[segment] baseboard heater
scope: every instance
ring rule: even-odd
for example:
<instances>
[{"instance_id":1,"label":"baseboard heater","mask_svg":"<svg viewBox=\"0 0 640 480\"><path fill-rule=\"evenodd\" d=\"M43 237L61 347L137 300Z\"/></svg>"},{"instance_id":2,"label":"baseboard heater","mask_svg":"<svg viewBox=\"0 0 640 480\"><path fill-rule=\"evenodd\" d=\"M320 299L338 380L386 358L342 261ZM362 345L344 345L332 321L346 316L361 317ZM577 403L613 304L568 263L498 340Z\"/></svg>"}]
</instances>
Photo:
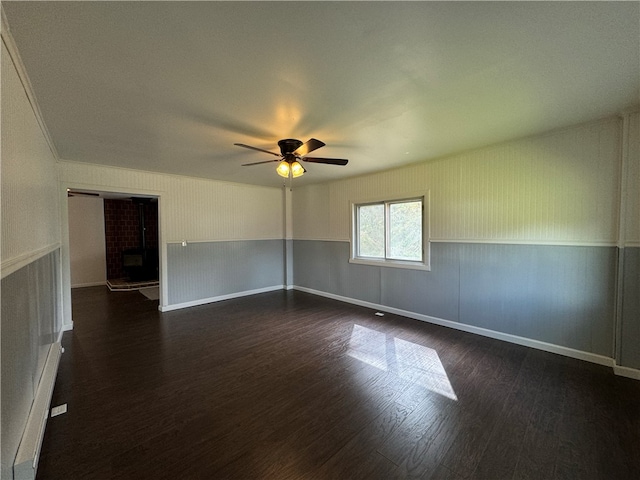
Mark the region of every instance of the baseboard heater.
<instances>
[{"instance_id":1,"label":"baseboard heater","mask_svg":"<svg viewBox=\"0 0 640 480\"><path fill-rule=\"evenodd\" d=\"M62 350L61 342L56 342L50 347L42 374L39 382L26 425L17 453L13 469L15 479L26 480L32 480L36 478L37 466L47 420L60 357Z\"/></svg>"}]
</instances>

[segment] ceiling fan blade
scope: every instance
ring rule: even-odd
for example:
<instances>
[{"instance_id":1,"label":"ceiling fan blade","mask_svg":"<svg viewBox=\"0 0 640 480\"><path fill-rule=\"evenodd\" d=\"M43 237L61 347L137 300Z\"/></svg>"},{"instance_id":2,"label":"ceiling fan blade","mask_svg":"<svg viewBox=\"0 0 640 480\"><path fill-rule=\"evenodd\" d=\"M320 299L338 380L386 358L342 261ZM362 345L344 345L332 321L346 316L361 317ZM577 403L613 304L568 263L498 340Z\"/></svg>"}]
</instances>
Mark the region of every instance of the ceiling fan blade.
<instances>
[{"instance_id":1,"label":"ceiling fan blade","mask_svg":"<svg viewBox=\"0 0 640 480\"><path fill-rule=\"evenodd\" d=\"M235 146L237 146L262 152L270 154L279 157L281 157L281 155L273 152L256 147L251 146L244 144L238 143L234 143Z\"/></svg>"},{"instance_id":2,"label":"ceiling fan blade","mask_svg":"<svg viewBox=\"0 0 640 480\"><path fill-rule=\"evenodd\" d=\"M325 164L338 165L342 166L347 165L348 161L347 159L329 158L307 157L301 159L306 162L315 163L321 163Z\"/></svg>"},{"instance_id":3,"label":"ceiling fan blade","mask_svg":"<svg viewBox=\"0 0 640 480\"><path fill-rule=\"evenodd\" d=\"M303 156L321 147L325 146L325 142L312 138L303 144L292 153L297 156Z\"/></svg>"},{"instance_id":4,"label":"ceiling fan blade","mask_svg":"<svg viewBox=\"0 0 640 480\"><path fill-rule=\"evenodd\" d=\"M267 163L278 162L282 160L266 160L268 161L252 162L254 163L243 164L240 166L249 166L263 164Z\"/></svg>"}]
</instances>

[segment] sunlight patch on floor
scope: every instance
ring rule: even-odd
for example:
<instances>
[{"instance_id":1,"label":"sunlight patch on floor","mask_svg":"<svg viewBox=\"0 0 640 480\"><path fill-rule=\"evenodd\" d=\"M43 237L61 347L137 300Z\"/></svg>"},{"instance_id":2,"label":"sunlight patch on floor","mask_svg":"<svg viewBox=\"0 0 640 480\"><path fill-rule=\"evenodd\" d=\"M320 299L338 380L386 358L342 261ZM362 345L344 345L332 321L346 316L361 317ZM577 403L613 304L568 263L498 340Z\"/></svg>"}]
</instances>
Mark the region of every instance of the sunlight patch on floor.
<instances>
[{"instance_id":1,"label":"sunlight patch on floor","mask_svg":"<svg viewBox=\"0 0 640 480\"><path fill-rule=\"evenodd\" d=\"M390 371L397 374L400 378L408 380L433 392L454 400L458 400L444 368L437 353L434 349L394 337L392 343L387 345L386 337L384 333L360 325L354 324L347 354L353 358L385 371Z\"/></svg>"},{"instance_id":2,"label":"sunlight patch on floor","mask_svg":"<svg viewBox=\"0 0 640 480\"><path fill-rule=\"evenodd\" d=\"M402 378L409 380L434 392L457 401L457 398L444 368L436 351L430 348L394 337L395 351L397 362L398 375Z\"/></svg>"},{"instance_id":3,"label":"sunlight patch on floor","mask_svg":"<svg viewBox=\"0 0 640 480\"><path fill-rule=\"evenodd\" d=\"M354 325L349 344L349 348L347 354L351 357L366 363L374 367L387 371L386 342L386 337L384 333L358 325Z\"/></svg>"}]
</instances>

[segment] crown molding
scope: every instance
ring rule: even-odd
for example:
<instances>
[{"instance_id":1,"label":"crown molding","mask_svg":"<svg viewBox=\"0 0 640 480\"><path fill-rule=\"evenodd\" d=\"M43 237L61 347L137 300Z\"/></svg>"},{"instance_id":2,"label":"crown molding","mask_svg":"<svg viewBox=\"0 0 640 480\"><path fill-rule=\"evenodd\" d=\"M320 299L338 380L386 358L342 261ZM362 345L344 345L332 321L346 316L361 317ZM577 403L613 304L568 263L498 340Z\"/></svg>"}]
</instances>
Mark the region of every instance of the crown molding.
<instances>
[{"instance_id":1,"label":"crown molding","mask_svg":"<svg viewBox=\"0 0 640 480\"><path fill-rule=\"evenodd\" d=\"M45 123L31 83L10 30L9 25L4 8L0 5L1 24L0 35L18 75L37 122L50 149L56 161L60 158L50 133Z\"/></svg>"}]
</instances>

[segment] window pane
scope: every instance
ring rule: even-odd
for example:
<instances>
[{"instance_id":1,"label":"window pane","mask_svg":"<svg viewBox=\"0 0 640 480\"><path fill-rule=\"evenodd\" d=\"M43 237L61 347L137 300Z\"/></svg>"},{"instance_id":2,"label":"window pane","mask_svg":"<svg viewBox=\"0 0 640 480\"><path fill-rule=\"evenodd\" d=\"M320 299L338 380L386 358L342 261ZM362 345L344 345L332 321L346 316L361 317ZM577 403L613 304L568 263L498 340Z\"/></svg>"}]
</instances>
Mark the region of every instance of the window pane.
<instances>
[{"instance_id":1,"label":"window pane","mask_svg":"<svg viewBox=\"0 0 640 480\"><path fill-rule=\"evenodd\" d=\"M384 221L384 204L358 206L358 256L384 258L385 250L384 244L385 240Z\"/></svg>"},{"instance_id":2,"label":"window pane","mask_svg":"<svg viewBox=\"0 0 640 480\"><path fill-rule=\"evenodd\" d=\"M422 201L410 201L412 202L395 203L389 204L389 257L394 259L418 261L422 260Z\"/></svg>"}]
</instances>

